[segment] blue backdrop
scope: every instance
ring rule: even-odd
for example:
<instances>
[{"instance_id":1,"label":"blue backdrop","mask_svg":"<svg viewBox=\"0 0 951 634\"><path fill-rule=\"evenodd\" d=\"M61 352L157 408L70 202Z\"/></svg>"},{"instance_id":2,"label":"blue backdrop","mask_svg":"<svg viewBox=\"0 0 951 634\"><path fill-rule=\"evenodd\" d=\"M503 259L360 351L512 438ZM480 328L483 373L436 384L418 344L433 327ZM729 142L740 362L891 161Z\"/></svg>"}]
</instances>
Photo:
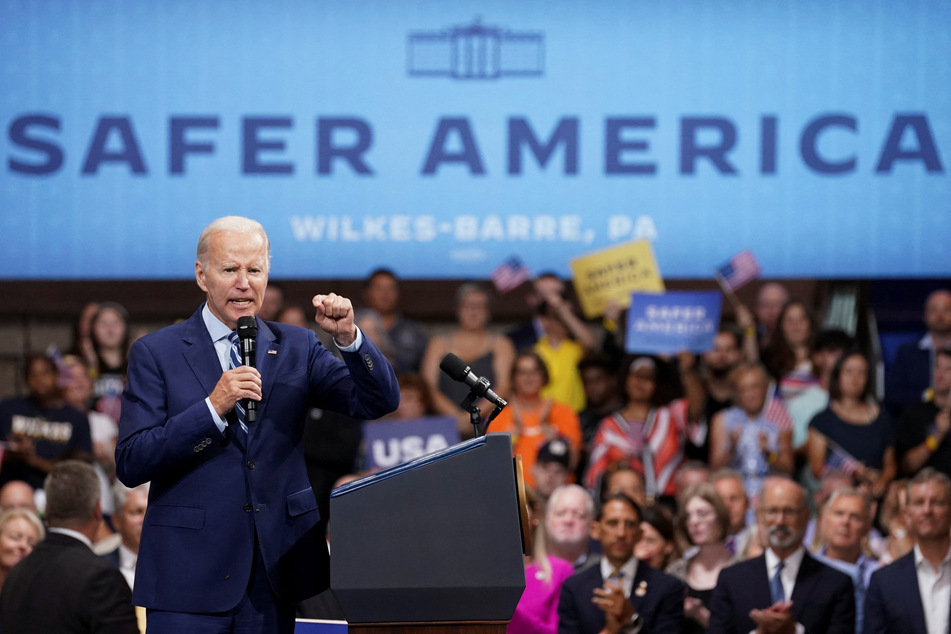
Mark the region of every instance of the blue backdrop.
<instances>
[{"instance_id":1,"label":"blue backdrop","mask_svg":"<svg viewBox=\"0 0 951 634\"><path fill-rule=\"evenodd\" d=\"M0 5L0 276L7 278L190 278L198 232L217 215L240 214L260 219L273 239L273 277L359 277L384 264L406 278L485 277L494 266L516 252L531 269L567 273L569 259L631 238L652 238L661 273L668 278L710 277L714 267L742 248L752 247L767 277L940 276L948 274L951 202L947 172L951 138L951 5L945 0L892 2L613 1L252 1L5 0Z\"/></svg>"}]
</instances>

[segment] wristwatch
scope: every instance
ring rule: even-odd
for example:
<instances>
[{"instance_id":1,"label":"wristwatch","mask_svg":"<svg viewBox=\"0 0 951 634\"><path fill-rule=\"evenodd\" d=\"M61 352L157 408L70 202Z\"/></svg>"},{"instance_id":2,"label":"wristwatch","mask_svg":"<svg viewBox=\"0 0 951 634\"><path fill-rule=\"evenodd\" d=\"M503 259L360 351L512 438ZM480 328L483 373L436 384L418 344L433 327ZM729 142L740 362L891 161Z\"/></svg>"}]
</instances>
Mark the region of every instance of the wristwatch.
<instances>
[{"instance_id":1,"label":"wristwatch","mask_svg":"<svg viewBox=\"0 0 951 634\"><path fill-rule=\"evenodd\" d=\"M637 634L640 630L642 626L642 622L641 618L638 613L635 612L627 623L623 626L621 631L625 634Z\"/></svg>"}]
</instances>

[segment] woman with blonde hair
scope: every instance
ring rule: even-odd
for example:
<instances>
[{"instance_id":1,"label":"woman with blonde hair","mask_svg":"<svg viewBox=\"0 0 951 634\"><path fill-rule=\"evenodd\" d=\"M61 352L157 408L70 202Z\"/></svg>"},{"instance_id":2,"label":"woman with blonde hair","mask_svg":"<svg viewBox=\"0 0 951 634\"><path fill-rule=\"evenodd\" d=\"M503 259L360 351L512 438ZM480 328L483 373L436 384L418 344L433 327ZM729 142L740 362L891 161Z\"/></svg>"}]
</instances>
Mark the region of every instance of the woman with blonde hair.
<instances>
[{"instance_id":1,"label":"woman with blonde hair","mask_svg":"<svg viewBox=\"0 0 951 634\"><path fill-rule=\"evenodd\" d=\"M533 553L525 556L526 587L506 630L507 634L555 634L558 630L558 604L562 583L574 573L573 564L560 558L548 555L546 551L541 501L531 487L526 487L526 493L529 509L529 515L533 533Z\"/></svg>"},{"instance_id":2,"label":"woman with blonde hair","mask_svg":"<svg viewBox=\"0 0 951 634\"><path fill-rule=\"evenodd\" d=\"M29 509L21 508L15 508L0 513L0 588L11 568L32 552L33 548L44 538L45 532L43 526L35 512Z\"/></svg>"}]
</instances>

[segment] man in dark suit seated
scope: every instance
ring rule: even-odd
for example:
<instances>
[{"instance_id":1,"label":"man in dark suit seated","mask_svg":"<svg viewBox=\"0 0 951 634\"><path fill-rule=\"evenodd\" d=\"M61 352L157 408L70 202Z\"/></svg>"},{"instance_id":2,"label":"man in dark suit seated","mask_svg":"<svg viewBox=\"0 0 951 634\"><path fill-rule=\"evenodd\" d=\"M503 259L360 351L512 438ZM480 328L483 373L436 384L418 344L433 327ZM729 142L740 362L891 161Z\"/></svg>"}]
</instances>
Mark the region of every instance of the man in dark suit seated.
<instances>
[{"instance_id":1,"label":"man in dark suit seated","mask_svg":"<svg viewBox=\"0 0 951 634\"><path fill-rule=\"evenodd\" d=\"M607 634L650 633L663 634L680 632L683 625L683 607L684 587L678 580L639 561L633 554L635 545L640 539L640 510L636 503L624 494L618 493L606 498L592 527L592 537L600 541L604 551L599 565L592 566L568 578L562 587L559 603L559 634L595 634L602 632Z\"/></svg>"},{"instance_id":2,"label":"man in dark suit seated","mask_svg":"<svg viewBox=\"0 0 951 634\"><path fill-rule=\"evenodd\" d=\"M46 510L50 534L32 552L11 570L6 579L0 599L0 621L3 633L25 632L72 633L87 632L136 634L138 630L129 587L119 570L92 551L92 543L102 518L98 478L92 466L82 461L64 461L57 464L45 480Z\"/></svg>"},{"instance_id":3,"label":"man in dark suit seated","mask_svg":"<svg viewBox=\"0 0 951 634\"><path fill-rule=\"evenodd\" d=\"M805 493L797 483L786 478L770 477L765 480L759 495L758 520L769 546L762 556L735 564L721 571L710 603L711 619L707 634L803 634L855 634L855 601L851 579L847 575L819 562L807 553L802 543L809 517Z\"/></svg>"},{"instance_id":4,"label":"man in dark suit seated","mask_svg":"<svg viewBox=\"0 0 951 634\"><path fill-rule=\"evenodd\" d=\"M872 575L865 602L865 634L928 634L948 631L951 600L951 559L949 553L951 544L951 478L927 466L907 484L906 523L916 543L913 550L890 565L880 569Z\"/></svg>"}]
</instances>

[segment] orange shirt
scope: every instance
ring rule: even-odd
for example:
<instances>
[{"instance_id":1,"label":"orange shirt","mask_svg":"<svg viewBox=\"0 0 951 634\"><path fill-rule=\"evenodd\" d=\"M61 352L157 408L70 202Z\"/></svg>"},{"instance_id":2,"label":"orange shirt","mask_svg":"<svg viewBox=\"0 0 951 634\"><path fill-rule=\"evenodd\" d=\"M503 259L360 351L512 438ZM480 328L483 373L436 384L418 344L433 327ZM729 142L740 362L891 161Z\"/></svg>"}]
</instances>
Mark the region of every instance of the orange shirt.
<instances>
[{"instance_id":1,"label":"orange shirt","mask_svg":"<svg viewBox=\"0 0 951 634\"><path fill-rule=\"evenodd\" d=\"M515 399L508 405L491 424L488 431L494 433L510 433L513 437L513 454L521 454L525 483L530 486L535 486L532 468L536 461L538 449L549 439L545 437L541 420L545 405L533 410L526 410L518 408ZM576 457L581 446L582 437L578 415L569 405L556 401L551 401L551 407L548 416L548 422L554 429L557 435L562 437L570 444L572 457ZM521 417L521 432L516 438L516 413ZM569 483L574 481L573 473L569 473Z\"/></svg>"}]
</instances>

